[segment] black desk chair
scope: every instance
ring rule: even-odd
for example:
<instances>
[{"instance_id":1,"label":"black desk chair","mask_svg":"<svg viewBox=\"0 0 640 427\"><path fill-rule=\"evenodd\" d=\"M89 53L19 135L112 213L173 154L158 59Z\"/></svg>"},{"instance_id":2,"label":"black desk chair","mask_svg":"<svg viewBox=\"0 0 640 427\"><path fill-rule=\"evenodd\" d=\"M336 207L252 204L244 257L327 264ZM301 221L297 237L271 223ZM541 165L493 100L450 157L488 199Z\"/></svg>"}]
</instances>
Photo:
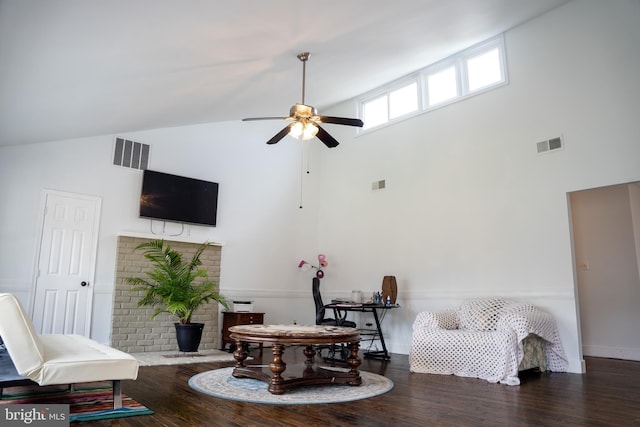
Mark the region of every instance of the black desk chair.
<instances>
[{"instance_id":1,"label":"black desk chair","mask_svg":"<svg viewBox=\"0 0 640 427\"><path fill-rule=\"evenodd\" d=\"M349 321L345 319L347 314L345 311L344 316L338 319L330 318L325 318L325 314L326 310L320 293L320 280L317 278L313 278L313 282L312 289L313 295L316 311L316 325L341 326L347 327L351 327L355 328L356 326L355 322Z\"/></svg>"},{"instance_id":2,"label":"black desk chair","mask_svg":"<svg viewBox=\"0 0 640 427\"><path fill-rule=\"evenodd\" d=\"M316 312L316 325L331 326L356 327L355 322L345 320L347 313L345 312L343 317L338 319L330 318L325 318L325 312L326 310L320 292L320 279L314 276L313 280L312 289ZM349 354L348 348L344 345L339 346L334 344L332 345L320 345L316 346L316 350L322 357L322 350L328 349L328 355L323 359L326 361L346 361ZM339 358L335 356L339 352Z\"/></svg>"}]
</instances>

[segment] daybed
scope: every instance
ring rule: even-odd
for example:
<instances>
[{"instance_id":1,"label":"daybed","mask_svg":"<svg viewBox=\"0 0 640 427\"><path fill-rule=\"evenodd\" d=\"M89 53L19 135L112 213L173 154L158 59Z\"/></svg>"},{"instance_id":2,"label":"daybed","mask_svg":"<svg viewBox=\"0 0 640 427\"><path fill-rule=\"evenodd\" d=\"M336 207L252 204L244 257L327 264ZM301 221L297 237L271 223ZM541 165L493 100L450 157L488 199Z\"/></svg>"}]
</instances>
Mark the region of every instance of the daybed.
<instances>
[{"instance_id":1,"label":"daybed","mask_svg":"<svg viewBox=\"0 0 640 427\"><path fill-rule=\"evenodd\" d=\"M433 312L422 312L418 314L413 325L412 346L409 359L410 372L440 374L451 374L459 376L480 378L492 382L498 382L510 385L520 385L518 371L536 367L543 371L566 372L567 360L562 347L554 317L530 304L520 303L498 298L468 300L459 307Z\"/></svg>"},{"instance_id":2,"label":"daybed","mask_svg":"<svg viewBox=\"0 0 640 427\"><path fill-rule=\"evenodd\" d=\"M25 314L18 300L11 294L0 294L0 336L19 375L36 383L41 386L104 381L112 381L113 385L114 409L122 406L120 380L136 380L139 363L133 356L80 335L52 334L37 334L31 321ZM16 379L12 377L13 385ZM0 381L0 388L4 385Z\"/></svg>"}]
</instances>

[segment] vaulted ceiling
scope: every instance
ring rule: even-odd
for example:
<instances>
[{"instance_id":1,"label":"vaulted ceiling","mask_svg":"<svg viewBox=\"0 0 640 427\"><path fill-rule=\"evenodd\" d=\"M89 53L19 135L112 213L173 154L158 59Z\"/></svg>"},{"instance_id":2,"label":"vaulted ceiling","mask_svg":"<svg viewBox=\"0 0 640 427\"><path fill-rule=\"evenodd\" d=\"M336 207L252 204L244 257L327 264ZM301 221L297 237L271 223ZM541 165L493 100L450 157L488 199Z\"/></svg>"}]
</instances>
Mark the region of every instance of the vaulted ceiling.
<instances>
[{"instance_id":1,"label":"vaulted ceiling","mask_svg":"<svg viewBox=\"0 0 640 427\"><path fill-rule=\"evenodd\" d=\"M117 0L101 1L69 0L0 0L0 146L239 119L251 116L287 115L291 105L301 100L301 65L295 54L304 51L312 52L307 67L306 102L321 109L351 98L418 69L551 10L568 0L398 0L393 2L365 0L327 0L315 3L286 0L245 0L231 1L181 0Z\"/></svg>"}]
</instances>

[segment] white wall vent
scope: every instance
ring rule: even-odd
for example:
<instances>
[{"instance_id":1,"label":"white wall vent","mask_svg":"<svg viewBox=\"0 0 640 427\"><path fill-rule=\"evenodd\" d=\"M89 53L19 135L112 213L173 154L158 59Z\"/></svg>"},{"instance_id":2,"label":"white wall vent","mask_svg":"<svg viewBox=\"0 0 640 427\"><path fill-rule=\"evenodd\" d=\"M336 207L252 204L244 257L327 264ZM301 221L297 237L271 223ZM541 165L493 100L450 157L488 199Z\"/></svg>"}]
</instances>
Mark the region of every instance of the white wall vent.
<instances>
[{"instance_id":1,"label":"white wall vent","mask_svg":"<svg viewBox=\"0 0 640 427\"><path fill-rule=\"evenodd\" d=\"M380 180L378 181L374 181L372 184L372 190L378 190L386 188L386 181L384 180Z\"/></svg>"},{"instance_id":2,"label":"white wall vent","mask_svg":"<svg viewBox=\"0 0 640 427\"><path fill-rule=\"evenodd\" d=\"M119 166L127 167L137 169L146 170L148 166L148 162L150 147L149 145L134 141L116 137L114 147L114 151L113 164Z\"/></svg>"},{"instance_id":3,"label":"white wall vent","mask_svg":"<svg viewBox=\"0 0 640 427\"><path fill-rule=\"evenodd\" d=\"M537 153L540 154L561 149L563 146L562 137L557 137L548 140L542 141L536 143Z\"/></svg>"}]
</instances>

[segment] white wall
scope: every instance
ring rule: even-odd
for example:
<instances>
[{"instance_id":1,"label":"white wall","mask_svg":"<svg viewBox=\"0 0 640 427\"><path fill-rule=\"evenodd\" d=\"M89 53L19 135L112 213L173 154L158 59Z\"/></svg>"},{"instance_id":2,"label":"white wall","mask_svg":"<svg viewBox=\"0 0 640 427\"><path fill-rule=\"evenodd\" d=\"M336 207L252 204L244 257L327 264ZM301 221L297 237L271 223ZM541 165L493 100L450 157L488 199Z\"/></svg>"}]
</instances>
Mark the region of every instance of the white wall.
<instances>
[{"instance_id":1,"label":"white wall","mask_svg":"<svg viewBox=\"0 0 640 427\"><path fill-rule=\"evenodd\" d=\"M377 289L384 275L396 274L403 310L386 319L390 345L396 353L410 350L410 322L420 310L441 307L471 296L500 295L531 301L552 312L556 317L572 371L581 371L581 356L576 309L571 237L567 193L574 190L636 180L640 175L640 126L637 115L637 100L640 96L637 72L640 67L640 3L620 0L614 2L576 1L506 33L510 85L356 138L341 134L342 144L333 151L322 151L322 197L319 245L335 260L324 289ZM537 155L535 142L562 135L566 148L550 154ZM331 114L354 114L352 103L337 106ZM372 181L386 179L386 190L371 191Z\"/></svg>"},{"instance_id":2,"label":"white wall","mask_svg":"<svg viewBox=\"0 0 640 427\"><path fill-rule=\"evenodd\" d=\"M281 305L286 296L310 297L310 287L296 269L299 258L304 255L304 247L315 243L315 228L305 224L315 223L316 211L313 200L300 210L300 147L294 143L268 147L264 143L273 126L236 122L185 127L119 135L152 145L149 168L176 174L220 182L218 221L217 228L186 226L188 238L198 241L223 242L221 277L221 291L231 298L260 296L265 300L256 304L256 310L268 310L268 320L310 322L313 318L312 302L305 313L272 308L272 300ZM117 234L125 231L150 233L150 221L138 218L138 203L142 172L111 165L114 135L100 137L0 148L0 180L5 184L0 189L0 290L16 293L28 308L31 294L33 261L37 249L40 194L43 188L95 195L102 198L102 215L99 234L98 257L93 290L95 294L92 336L103 342L109 342ZM180 226L167 224L166 235L178 232ZM161 232L163 223L155 222L154 231Z\"/></svg>"},{"instance_id":3,"label":"white wall","mask_svg":"<svg viewBox=\"0 0 640 427\"><path fill-rule=\"evenodd\" d=\"M268 322L313 322L310 277L294 268L300 258L310 259L320 252L326 253L330 262L323 284L323 297L348 296L352 289L379 290L384 274L398 277L402 308L388 315L384 326L390 351L406 354L410 348L411 325L418 311L453 305L471 296L499 295L527 300L550 311L557 319L572 372L582 371L575 296L567 192L610 184L640 180L640 146L636 104L640 91L637 81L640 3L627 0L603 3L593 0L574 2L506 33L510 85L358 138L352 129L326 126L342 143L330 151L317 142L310 150L311 175L304 175L304 209L299 209L300 144L288 139L268 148L263 142L280 129L281 123L223 123L118 135L153 145L149 168L221 182L219 224L215 229L191 228L191 235L224 242L221 287L230 297L252 297L257 311L266 311ZM31 286L40 193L43 187L102 196L103 207L95 285L97 294L93 325L93 338L107 341L116 239L118 231L148 231L148 221L136 218L140 174L110 165L113 135L0 149L0 178L5 185L0 187L0 289L23 290ZM553 154L537 156L535 142L562 134L567 148ZM355 115L352 102L332 108L331 114ZM371 181L387 179L387 190L371 192Z\"/></svg>"}]
</instances>

